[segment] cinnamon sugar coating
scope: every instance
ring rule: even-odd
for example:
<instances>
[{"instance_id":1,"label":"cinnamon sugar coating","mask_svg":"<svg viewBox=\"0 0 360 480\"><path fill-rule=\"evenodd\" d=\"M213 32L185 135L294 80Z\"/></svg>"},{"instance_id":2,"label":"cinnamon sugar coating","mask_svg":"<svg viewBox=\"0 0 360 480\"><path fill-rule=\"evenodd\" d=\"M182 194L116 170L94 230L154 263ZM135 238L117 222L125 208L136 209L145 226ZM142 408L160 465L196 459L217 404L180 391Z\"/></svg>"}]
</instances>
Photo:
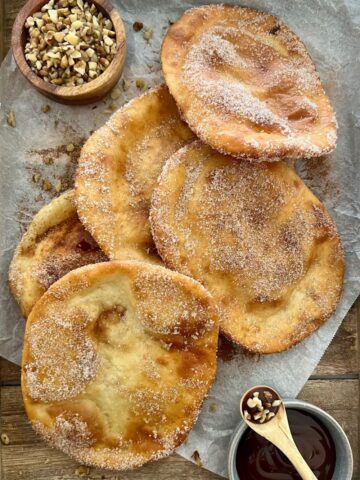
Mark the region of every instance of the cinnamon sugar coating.
<instances>
[{"instance_id":1,"label":"cinnamon sugar coating","mask_svg":"<svg viewBox=\"0 0 360 480\"><path fill-rule=\"evenodd\" d=\"M19 304L23 315L26 319L36 302L53 283L70 271L84 265L106 261L107 257L101 250L89 233L85 230L77 215L74 200L74 192L71 190L54 199L36 214L15 251L10 267L9 274L10 287L13 295Z\"/></svg>"},{"instance_id":2,"label":"cinnamon sugar coating","mask_svg":"<svg viewBox=\"0 0 360 480\"><path fill-rule=\"evenodd\" d=\"M343 285L344 259L339 237L334 223L323 205L309 190L291 167L284 162L253 163L223 155L196 140L172 156L165 165L153 194L150 218L154 240L160 255L167 266L195 278L211 292L220 309L220 329L231 340L252 351L260 353L271 353L283 351L294 345L316 330L335 310Z\"/></svg>"},{"instance_id":3,"label":"cinnamon sugar coating","mask_svg":"<svg viewBox=\"0 0 360 480\"><path fill-rule=\"evenodd\" d=\"M107 255L112 259L131 259L146 260L155 263L160 263L151 236L148 219L151 194L157 178L166 159L178 149L194 138L193 133L180 118L177 107L166 86L162 85L131 101L114 114L108 122L91 136L82 149L76 179L76 197L79 217Z\"/></svg>"},{"instance_id":4,"label":"cinnamon sugar coating","mask_svg":"<svg viewBox=\"0 0 360 480\"><path fill-rule=\"evenodd\" d=\"M260 161L299 157L316 157L329 152L335 148L337 123L333 111L312 61L304 45L286 25L275 17L252 9L229 5L208 5L188 10L170 27L162 45L161 58L165 80L185 119L200 139L219 151L241 158L247 158Z\"/></svg>"},{"instance_id":5,"label":"cinnamon sugar coating","mask_svg":"<svg viewBox=\"0 0 360 480\"><path fill-rule=\"evenodd\" d=\"M196 281L162 267L135 261L114 261L83 267L71 272L52 285L34 307L27 321L22 364L22 390L27 414L34 428L47 442L85 464L115 470L131 469L168 455L184 441L197 418L202 404L215 376L218 333L217 310L210 294Z\"/></svg>"}]
</instances>

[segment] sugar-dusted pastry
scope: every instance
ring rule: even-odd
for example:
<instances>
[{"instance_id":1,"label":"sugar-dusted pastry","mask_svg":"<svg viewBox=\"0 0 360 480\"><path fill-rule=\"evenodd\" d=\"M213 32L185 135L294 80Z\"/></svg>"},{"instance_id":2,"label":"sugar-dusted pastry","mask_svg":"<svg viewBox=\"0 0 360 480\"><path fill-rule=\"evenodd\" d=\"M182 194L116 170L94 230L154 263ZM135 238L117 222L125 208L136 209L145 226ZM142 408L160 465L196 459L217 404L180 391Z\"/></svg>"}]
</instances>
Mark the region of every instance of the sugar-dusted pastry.
<instances>
[{"instance_id":1,"label":"sugar-dusted pastry","mask_svg":"<svg viewBox=\"0 0 360 480\"><path fill-rule=\"evenodd\" d=\"M77 215L74 200L74 193L71 189L52 201L41 209L34 217L16 250L10 266L9 274L10 288L12 293L19 304L23 315L26 318L37 301L54 282L71 270L89 264L106 261L107 257L101 250L89 233L85 230Z\"/></svg>"},{"instance_id":2,"label":"sugar-dusted pastry","mask_svg":"<svg viewBox=\"0 0 360 480\"><path fill-rule=\"evenodd\" d=\"M26 411L35 430L49 443L85 464L115 470L124 470L133 468L168 455L185 440L194 423L215 375L218 332L217 310L209 293L197 282L176 272L149 263L133 261L114 261L83 267L68 274L52 285L34 307L27 321L22 364L22 389Z\"/></svg>"},{"instance_id":3,"label":"sugar-dusted pastry","mask_svg":"<svg viewBox=\"0 0 360 480\"><path fill-rule=\"evenodd\" d=\"M312 61L304 45L288 27L275 17L252 9L231 5L209 5L187 10L169 29L162 45L161 60L165 80L184 117L197 136L217 150L241 158L248 157L254 160L278 160L284 157L308 157L319 156L334 149L336 142L336 120L331 106Z\"/></svg>"},{"instance_id":4,"label":"sugar-dusted pastry","mask_svg":"<svg viewBox=\"0 0 360 480\"><path fill-rule=\"evenodd\" d=\"M162 85L133 100L113 115L108 122L91 136L82 149L76 179L76 195L79 217L107 255L112 259L133 258L155 262L159 262L151 236L148 218L151 194L158 175L166 159L195 136L180 118L177 107L166 86Z\"/></svg>"},{"instance_id":5,"label":"sugar-dusted pastry","mask_svg":"<svg viewBox=\"0 0 360 480\"><path fill-rule=\"evenodd\" d=\"M154 240L159 253L167 266L195 278L211 292L220 309L220 329L231 340L254 352L265 353L281 352L294 345L316 330L335 310L343 285L344 261L339 236L333 221L323 205L305 185L292 168L283 162L271 162L253 163L223 155L197 141L177 151L165 165L153 194L150 218Z\"/></svg>"}]
</instances>

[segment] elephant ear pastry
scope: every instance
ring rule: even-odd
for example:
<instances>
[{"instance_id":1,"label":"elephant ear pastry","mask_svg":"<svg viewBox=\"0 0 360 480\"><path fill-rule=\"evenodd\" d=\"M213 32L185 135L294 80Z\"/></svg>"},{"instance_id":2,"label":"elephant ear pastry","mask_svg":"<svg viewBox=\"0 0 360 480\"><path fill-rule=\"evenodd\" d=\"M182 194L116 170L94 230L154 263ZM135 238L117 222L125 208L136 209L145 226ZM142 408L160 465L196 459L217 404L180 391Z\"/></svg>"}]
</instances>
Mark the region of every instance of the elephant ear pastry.
<instances>
[{"instance_id":1,"label":"elephant ear pastry","mask_svg":"<svg viewBox=\"0 0 360 480\"><path fill-rule=\"evenodd\" d=\"M275 17L252 9L229 5L208 5L188 10L170 27L162 45L161 58L164 78L186 121L199 138L219 151L241 158L250 158L254 160L278 160L285 158L320 156L335 149L337 125L333 111L312 61L304 45L290 29Z\"/></svg>"},{"instance_id":2,"label":"elephant ear pastry","mask_svg":"<svg viewBox=\"0 0 360 480\"><path fill-rule=\"evenodd\" d=\"M10 288L21 309L23 315L26 319L36 302L49 287L53 283L70 271L85 265L106 261L107 257L101 250L90 234L86 231L78 218L74 201L74 192L71 190L54 199L37 213L33 219L16 250L10 266L9 274Z\"/></svg>"},{"instance_id":3,"label":"elephant ear pastry","mask_svg":"<svg viewBox=\"0 0 360 480\"><path fill-rule=\"evenodd\" d=\"M152 240L148 218L152 191L164 162L181 147L194 138L193 133L181 119L176 104L165 85L161 85L134 99L113 115L109 121L92 135L85 144L81 152L76 179L76 196L79 217L106 254L112 259L134 259L160 263Z\"/></svg>"},{"instance_id":4,"label":"elephant ear pastry","mask_svg":"<svg viewBox=\"0 0 360 480\"><path fill-rule=\"evenodd\" d=\"M316 330L335 310L343 286L344 261L339 236L333 221L323 205L309 190L291 167L284 162L259 163L236 159L221 154L197 140L180 150L166 163L153 194L150 219L155 242L159 253L167 266L196 279L210 291L220 310L220 329L228 338L253 352L264 353L280 352L294 345Z\"/></svg>"},{"instance_id":5,"label":"elephant ear pastry","mask_svg":"<svg viewBox=\"0 0 360 480\"><path fill-rule=\"evenodd\" d=\"M35 430L49 443L85 464L113 470L123 470L133 468L168 455L185 440L194 423L215 376L218 335L217 310L209 293L197 282L183 275L149 263L132 261L122 262L114 261L83 267L69 273L51 286L34 307L26 324L22 371L22 390L27 414Z\"/></svg>"}]
</instances>

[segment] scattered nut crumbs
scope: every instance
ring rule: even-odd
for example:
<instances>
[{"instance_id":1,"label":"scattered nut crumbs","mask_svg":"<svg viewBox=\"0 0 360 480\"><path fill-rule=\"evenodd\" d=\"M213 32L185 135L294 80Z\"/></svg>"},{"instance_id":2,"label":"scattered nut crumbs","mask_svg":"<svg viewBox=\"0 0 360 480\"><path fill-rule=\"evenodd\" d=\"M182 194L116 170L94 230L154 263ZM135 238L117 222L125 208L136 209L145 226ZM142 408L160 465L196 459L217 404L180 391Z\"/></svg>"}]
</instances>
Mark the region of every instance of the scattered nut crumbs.
<instances>
[{"instance_id":1,"label":"scattered nut crumbs","mask_svg":"<svg viewBox=\"0 0 360 480\"><path fill-rule=\"evenodd\" d=\"M199 467L202 467L203 464L198 451L196 449L191 456L191 457L194 461Z\"/></svg>"},{"instance_id":2,"label":"scattered nut crumbs","mask_svg":"<svg viewBox=\"0 0 360 480\"><path fill-rule=\"evenodd\" d=\"M48 464L50 461L48 457L44 462L44 464Z\"/></svg>"},{"instance_id":3,"label":"scattered nut crumbs","mask_svg":"<svg viewBox=\"0 0 360 480\"><path fill-rule=\"evenodd\" d=\"M66 151L69 152L73 152L75 148L73 144L71 143L66 146Z\"/></svg>"},{"instance_id":4,"label":"scattered nut crumbs","mask_svg":"<svg viewBox=\"0 0 360 480\"><path fill-rule=\"evenodd\" d=\"M52 188L52 184L47 180L43 180L42 186L43 190L48 191L50 191Z\"/></svg>"},{"instance_id":5,"label":"scattered nut crumbs","mask_svg":"<svg viewBox=\"0 0 360 480\"><path fill-rule=\"evenodd\" d=\"M44 104L41 109L43 113L48 113L50 110L51 109L49 105L48 104Z\"/></svg>"},{"instance_id":6,"label":"scattered nut crumbs","mask_svg":"<svg viewBox=\"0 0 360 480\"><path fill-rule=\"evenodd\" d=\"M133 24L133 30L136 32L138 32L142 30L143 28L143 23L139 21L135 21Z\"/></svg>"},{"instance_id":7,"label":"scattered nut crumbs","mask_svg":"<svg viewBox=\"0 0 360 480\"><path fill-rule=\"evenodd\" d=\"M6 116L8 125L14 128L16 127L16 120L15 115L13 111L9 111Z\"/></svg>"},{"instance_id":8,"label":"scattered nut crumbs","mask_svg":"<svg viewBox=\"0 0 360 480\"><path fill-rule=\"evenodd\" d=\"M49 165L53 164L54 160L53 162L53 158L49 157L50 158L44 158L43 162L44 162L45 165Z\"/></svg>"},{"instance_id":9,"label":"scattered nut crumbs","mask_svg":"<svg viewBox=\"0 0 360 480\"><path fill-rule=\"evenodd\" d=\"M116 100L117 99L121 96L121 92L119 88L115 88L111 93L110 95L112 100Z\"/></svg>"},{"instance_id":10,"label":"scattered nut crumbs","mask_svg":"<svg viewBox=\"0 0 360 480\"><path fill-rule=\"evenodd\" d=\"M210 405L210 412L215 413L218 409L218 405L214 403Z\"/></svg>"},{"instance_id":11,"label":"scattered nut crumbs","mask_svg":"<svg viewBox=\"0 0 360 480\"><path fill-rule=\"evenodd\" d=\"M76 475L80 477L84 477L89 475L91 470L89 467L81 466L77 468L76 467L75 474Z\"/></svg>"},{"instance_id":12,"label":"scattered nut crumbs","mask_svg":"<svg viewBox=\"0 0 360 480\"><path fill-rule=\"evenodd\" d=\"M143 38L148 42L149 42L153 35L153 30L151 29L147 30L143 33Z\"/></svg>"},{"instance_id":13,"label":"scattered nut crumbs","mask_svg":"<svg viewBox=\"0 0 360 480\"><path fill-rule=\"evenodd\" d=\"M111 20L98 11L95 5L81 0L51 0L38 11L26 19L25 26L28 30L28 36L24 51L26 59L32 70L45 81L56 85L73 86L79 86L96 78L107 68L117 52L116 35Z\"/></svg>"},{"instance_id":14,"label":"scattered nut crumbs","mask_svg":"<svg viewBox=\"0 0 360 480\"><path fill-rule=\"evenodd\" d=\"M127 92L125 91L129 90L130 86L130 82L127 80L123 79L122 82L122 87L123 91Z\"/></svg>"},{"instance_id":15,"label":"scattered nut crumbs","mask_svg":"<svg viewBox=\"0 0 360 480\"><path fill-rule=\"evenodd\" d=\"M136 87L139 89L144 89L146 86L146 82L142 79L137 79L136 82Z\"/></svg>"},{"instance_id":16,"label":"scattered nut crumbs","mask_svg":"<svg viewBox=\"0 0 360 480\"><path fill-rule=\"evenodd\" d=\"M118 107L119 106L115 103L113 102L107 106L108 107L103 110L104 115L105 114L110 114L114 112Z\"/></svg>"},{"instance_id":17,"label":"scattered nut crumbs","mask_svg":"<svg viewBox=\"0 0 360 480\"><path fill-rule=\"evenodd\" d=\"M6 433L2 433L1 436L1 442L5 445L9 445L10 441L8 435Z\"/></svg>"},{"instance_id":18,"label":"scattered nut crumbs","mask_svg":"<svg viewBox=\"0 0 360 480\"><path fill-rule=\"evenodd\" d=\"M41 177L40 173L34 173L32 177L32 178L34 182L34 183L38 183L40 181Z\"/></svg>"},{"instance_id":19,"label":"scattered nut crumbs","mask_svg":"<svg viewBox=\"0 0 360 480\"><path fill-rule=\"evenodd\" d=\"M55 190L58 194L60 192L62 188L62 184L61 180L58 180L55 185Z\"/></svg>"}]
</instances>

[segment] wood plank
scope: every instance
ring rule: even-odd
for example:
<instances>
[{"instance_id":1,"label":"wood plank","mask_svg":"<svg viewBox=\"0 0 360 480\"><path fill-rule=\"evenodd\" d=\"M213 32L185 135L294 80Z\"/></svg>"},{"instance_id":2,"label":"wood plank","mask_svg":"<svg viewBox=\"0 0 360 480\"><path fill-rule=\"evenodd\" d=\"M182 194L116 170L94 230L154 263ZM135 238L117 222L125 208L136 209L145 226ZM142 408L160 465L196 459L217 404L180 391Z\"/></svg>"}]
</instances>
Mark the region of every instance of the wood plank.
<instances>
[{"instance_id":1,"label":"wood plank","mask_svg":"<svg viewBox=\"0 0 360 480\"><path fill-rule=\"evenodd\" d=\"M61 453L46 446L35 434L27 421L22 402L20 387L2 387L1 392L1 418L2 430L8 434L10 440L10 444L1 448L1 458L4 471L3 480L18 480L22 478L29 480L76 480L80 477L75 472L78 467L77 463ZM359 390L357 380L313 380L308 382L300 394L300 398L315 403L326 410L336 418L348 434L354 452L355 464L357 469L358 437L358 414ZM180 479L213 480L221 478L184 460L175 454L167 459L151 464L132 472L122 473L118 475L93 468L85 478L96 479L141 480L147 478L156 478L160 480ZM354 474L354 479L358 478L358 468ZM350 399L349 403L344 402L344 398Z\"/></svg>"},{"instance_id":2,"label":"wood plank","mask_svg":"<svg viewBox=\"0 0 360 480\"><path fill-rule=\"evenodd\" d=\"M20 367L0 357L0 385L20 385Z\"/></svg>"},{"instance_id":3,"label":"wood plank","mask_svg":"<svg viewBox=\"0 0 360 480\"><path fill-rule=\"evenodd\" d=\"M314 375L322 376L337 375L353 375L359 373L358 354L359 356L358 345L358 337L360 314L360 298L359 298L352 307L343 322L314 372Z\"/></svg>"},{"instance_id":4,"label":"wood plank","mask_svg":"<svg viewBox=\"0 0 360 480\"><path fill-rule=\"evenodd\" d=\"M26 0L2 0L0 6L2 3L2 14L3 12L2 21L2 28L3 32L1 37L3 46L3 53L4 57L10 46L11 31L13 23L17 14L22 7L26 2Z\"/></svg>"},{"instance_id":5,"label":"wood plank","mask_svg":"<svg viewBox=\"0 0 360 480\"><path fill-rule=\"evenodd\" d=\"M3 480L18 480L22 478L29 480L77 480L79 477L75 472L79 465L74 461L62 453L48 447L37 437L27 421L23 406L20 387L2 387L0 400L2 431L7 433L11 444L1 447L1 459L4 471ZM169 458L146 466L133 472L123 473L117 475L97 469L91 469L91 473L85 478L98 479L141 480L145 478L156 478L160 480L180 479L209 480L215 480L221 478L185 460L176 454Z\"/></svg>"},{"instance_id":6,"label":"wood plank","mask_svg":"<svg viewBox=\"0 0 360 480\"><path fill-rule=\"evenodd\" d=\"M356 470L354 473L354 480L360 474L358 462L359 462L359 434L360 430L359 421L359 384L358 380L309 380L300 393L299 398L314 404L328 412L337 420L344 430L348 437L351 444L354 457L354 463Z\"/></svg>"}]
</instances>

